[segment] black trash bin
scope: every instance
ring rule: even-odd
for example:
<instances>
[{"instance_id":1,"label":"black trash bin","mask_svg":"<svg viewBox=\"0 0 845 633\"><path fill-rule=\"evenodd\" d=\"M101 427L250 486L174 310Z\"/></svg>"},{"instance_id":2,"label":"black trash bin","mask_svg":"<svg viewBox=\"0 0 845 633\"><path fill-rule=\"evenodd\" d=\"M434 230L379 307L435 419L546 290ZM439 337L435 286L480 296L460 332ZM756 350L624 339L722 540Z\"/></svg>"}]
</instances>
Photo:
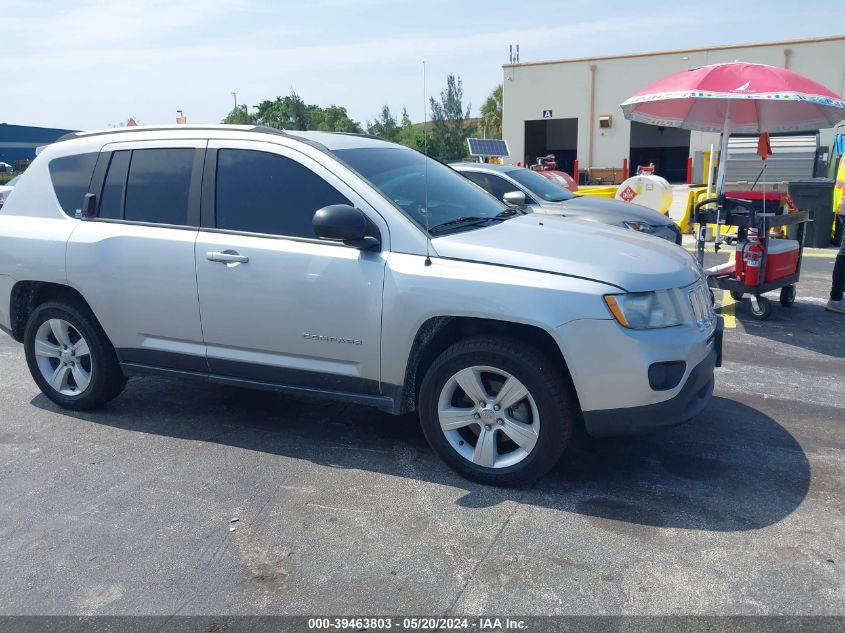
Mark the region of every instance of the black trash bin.
<instances>
[{"instance_id":1,"label":"black trash bin","mask_svg":"<svg viewBox=\"0 0 845 633\"><path fill-rule=\"evenodd\" d=\"M833 222L833 196L835 181L828 178L815 178L809 179L788 182L788 192L794 203L800 211L809 211L811 222L807 226L804 245L810 247L824 248L830 245ZM797 228L793 226L788 229L787 235L794 239L797 234Z\"/></svg>"}]
</instances>

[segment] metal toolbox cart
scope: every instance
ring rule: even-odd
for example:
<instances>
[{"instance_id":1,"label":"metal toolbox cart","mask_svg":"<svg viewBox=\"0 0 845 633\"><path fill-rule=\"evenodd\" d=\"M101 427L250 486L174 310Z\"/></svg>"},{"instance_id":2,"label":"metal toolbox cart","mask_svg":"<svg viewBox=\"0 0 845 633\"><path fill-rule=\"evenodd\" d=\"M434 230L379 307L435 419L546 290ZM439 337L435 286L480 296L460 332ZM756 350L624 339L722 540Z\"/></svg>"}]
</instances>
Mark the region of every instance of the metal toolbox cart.
<instances>
[{"instance_id":1,"label":"metal toolbox cart","mask_svg":"<svg viewBox=\"0 0 845 633\"><path fill-rule=\"evenodd\" d=\"M746 294L750 295L750 313L753 318L765 321L772 313L772 303L761 294L779 289L781 306L790 307L794 302L796 293L795 286L800 276L804 240L809 214L805 212L786 214L761 213L748 201L723 197L704 199L695 205L694 221L699 225L696 237L698 262L703 266L707 224L722 224L737 227L737 248L736 265L733 269L721 267L707 271L708 287L730 291L732 297L738 301ZM766 268L770 241L775 240L768 234L772 228L797 226L798 257L794 273L767 281ZM758 242L762 248L759 264L759 272L756 283L749 283L746 278L749 268L741 264L742 246L751 240ZM715 246L717 252L719 248L718 241ZM705 208L711 205L716 207Z\"/></svg>"}]
</instances>

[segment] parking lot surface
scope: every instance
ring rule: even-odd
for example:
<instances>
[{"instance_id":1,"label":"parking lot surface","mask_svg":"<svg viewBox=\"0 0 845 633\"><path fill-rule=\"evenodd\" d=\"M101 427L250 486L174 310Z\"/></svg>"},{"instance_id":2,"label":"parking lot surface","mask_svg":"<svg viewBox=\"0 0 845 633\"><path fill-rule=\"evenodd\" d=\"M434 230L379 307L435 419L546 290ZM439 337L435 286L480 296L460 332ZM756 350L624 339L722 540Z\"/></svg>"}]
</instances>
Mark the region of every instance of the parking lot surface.
<instances>
[{"instance_id":1,"label":"parking lot surface","mask_svg":"<svg viewBox=\"0 0 845 633\"><path fill-rule=\"evenodd\" d=\"M496 489L468 482L447 469L431 454L413 416L397 418L368 409L198 383L150 378L132 380L123 395L101 411L79 414L62 411L38 392L27 371L21 346L0 334L0 557L4 562L0 614L809 614L845 614L845 318L822 311L833 263L832 250L807 257L794 308L776 306L769 322L755 322L737 305L725 336L725 360L711 405L692 423L648 437L599 441L580 436L555 471L528 489Z\"/></svg>"}]
</instances>

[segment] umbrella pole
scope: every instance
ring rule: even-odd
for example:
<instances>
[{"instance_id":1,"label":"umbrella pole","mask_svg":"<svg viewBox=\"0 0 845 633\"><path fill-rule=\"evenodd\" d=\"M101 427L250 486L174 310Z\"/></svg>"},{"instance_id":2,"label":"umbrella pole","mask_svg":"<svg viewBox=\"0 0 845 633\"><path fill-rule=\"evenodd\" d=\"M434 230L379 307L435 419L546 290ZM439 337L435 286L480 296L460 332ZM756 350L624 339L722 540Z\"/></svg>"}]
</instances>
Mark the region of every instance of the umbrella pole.
<instances>
[{"instance_id":1,"label":"umbrella pole","mask_svg":"<svg viewBox=\"0 0 845 633\"><path fill-rule=\"evenodd\" d=\"M730 135L730 102L728 102L728 106L725 123L721 136L718 173L716 187L716 197L720 199L717 203L716 232L714 246L715 253L719 251L720 243L720 219L721 211L724 205L725 182L728 151L728 143Z\"/></svg>"},{"instance_id":2,"label":"umbrella pole","mask_svg":"<svg viewBox=\"0 0 845 633\"><path fill-rule=\"evenodd\" d=\"M706 183L706 198L710 198L712 193L713 181L713 169L715 157L715 146L711 142L710 148L708 166L707 176Z\"/></svg>"}]
</instances>

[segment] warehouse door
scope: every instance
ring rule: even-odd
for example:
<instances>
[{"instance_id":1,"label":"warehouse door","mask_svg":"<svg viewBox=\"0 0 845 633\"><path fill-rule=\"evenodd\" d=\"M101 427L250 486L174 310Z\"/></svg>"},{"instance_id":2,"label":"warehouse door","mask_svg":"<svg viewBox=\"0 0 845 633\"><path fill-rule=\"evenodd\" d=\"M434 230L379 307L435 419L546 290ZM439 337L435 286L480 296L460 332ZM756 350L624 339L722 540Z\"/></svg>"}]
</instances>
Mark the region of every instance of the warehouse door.
<instances>
[{"instance_id":1,"label":"warehouse door","mask_svg":"<svg viewBox=\"0 0 845 633\"><path fill-rule=\"evenodd\" d=\"M654 126L632 121L630 139L630 175L635 175L638 165L655 164L655 174L661 176L670 182L677 183L682 183L686 182L687 161L690 149L690 131L678 128Z\"/></svg>"},{"instance_id":2,"label":"warehouse door","mask_svg":"<svg viewBox=\"0 0 845 633\"><path fill-rule=\"evenodd\" d=\"M578 118L562 118L560 119L544 119L525 122L525 148L524 165L536 164L537 158L551 154L555 155L558 169L571 174L577 154Z\"/></svg>"}]
</instances>

